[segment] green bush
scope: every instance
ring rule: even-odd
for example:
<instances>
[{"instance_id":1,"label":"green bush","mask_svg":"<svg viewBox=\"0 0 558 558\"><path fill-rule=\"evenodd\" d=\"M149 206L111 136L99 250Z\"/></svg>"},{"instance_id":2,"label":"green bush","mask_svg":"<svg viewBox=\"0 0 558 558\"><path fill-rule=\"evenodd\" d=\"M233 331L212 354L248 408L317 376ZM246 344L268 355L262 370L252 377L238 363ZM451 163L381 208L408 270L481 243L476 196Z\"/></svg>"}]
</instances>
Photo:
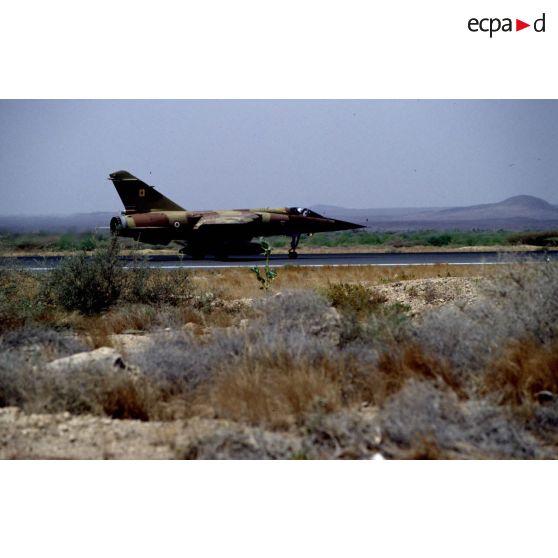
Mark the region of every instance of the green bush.
<instances>
[{"instance_id":1,"label":"green bush","mask_svg":"<svg viewBox=\"0 0 558 558\"><path fill-rule=\"evenodd\" d=\"M93 251L96 247L96 243L94 237L90 236L84 238L80 241L79 246L80 250L89 251Z\"/></svg>"},{"instance_id":2,"label":"green bush","mask_svg":"<svg viewBox=\"0 0 558 558\"><path fill-rule=\"evenodd\" d=\"M439 247L443 246L447 246L452 244L452 236L448 234L440 234L438 235L432 235L427 239L427 243L430 245Z\"/></svg>"},{"instance_id":3,"label":"green bush","mask_svg":"<svg viewBox=\"0 0 558 558\"><path fill-rule=\"evenodd\" d=\"M107 309L118 301L123 283L123 270L118 258L119 251L117 239L113 238L109 245L98 250L94 256L90 258L84 253L67 259L57 268L53 271L47 288L54 301L67 310L72 311L76 310L84 314L95 314Z\"/></svg>"},{"instance_id":4,"label":"green bush","mask_svg":"<svg viewBox=\"0 0 558 558\"><path fill-rule=\"evenodd\" d=\"M60 237L57 243L57 249L62 251L66 251L75 250L78 246L75 235L71 234L65 234Z\"/></svg>"},{"instance_id":5,"label":"green bush","mask_svg":"<svg viewBox=\"0 0 558 558\"><path fill-rule=\"evenodd\" d=\"M177 305L191 299L194 294L189 271L185 269L177 270L169 273L147 268L142 262L135 262L130 269L125 271L121 298L127 302L134 303L162 305L160 304Z\"/></svg>"},{"instance_id":6,"label":"green bush","mask_svg":"<svg viewBox=\"0 0 558 558\"><path fill-rule=\"evenodd\" d=\"M49 310L45 302L39 295L41 288L41 278L34 274L22 271L0 269L0 333L16 328L22 327L27 324L45 321L48 317Z\"/></svg>"}]
</instances>

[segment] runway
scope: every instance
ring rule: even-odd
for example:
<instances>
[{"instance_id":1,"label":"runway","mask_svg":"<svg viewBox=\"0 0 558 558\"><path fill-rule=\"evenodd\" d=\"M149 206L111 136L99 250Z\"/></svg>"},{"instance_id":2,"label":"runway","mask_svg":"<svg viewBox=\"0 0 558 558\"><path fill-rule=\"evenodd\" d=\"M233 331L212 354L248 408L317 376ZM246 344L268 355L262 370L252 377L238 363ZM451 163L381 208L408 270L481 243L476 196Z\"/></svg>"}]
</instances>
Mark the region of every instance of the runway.
<instances>
[{"instance_id":1,"label":"runway","mask_svg":"<svg viewBox=\"0 0 558 558\"><path fill-rule=\"evenodd\" d=\"M370 265L381 266L430 265L441 264L468 265L504 264L516 261L538 262L558 261L558 250L551 251L523 252L457 252L373 253L299 254L298 258L293 260L284 255L271 255L270 265L274 267L295 266L315 267L334 266L365 266ZM143 260L148 267L156 269L180 269L187 268L202 269L250 267L265 264L264 256L253 256L231 257L226 260L205 259L201 260L193 260L185 256L164 256L150 255ZM0 257L0 269L22 269L30 271L47 271L56 268L67 257L61 256L52 256L42 257L26 256L12 258ZM125 268L132 264L132 257L120 257Z\"/></svg>"}]
</instances>

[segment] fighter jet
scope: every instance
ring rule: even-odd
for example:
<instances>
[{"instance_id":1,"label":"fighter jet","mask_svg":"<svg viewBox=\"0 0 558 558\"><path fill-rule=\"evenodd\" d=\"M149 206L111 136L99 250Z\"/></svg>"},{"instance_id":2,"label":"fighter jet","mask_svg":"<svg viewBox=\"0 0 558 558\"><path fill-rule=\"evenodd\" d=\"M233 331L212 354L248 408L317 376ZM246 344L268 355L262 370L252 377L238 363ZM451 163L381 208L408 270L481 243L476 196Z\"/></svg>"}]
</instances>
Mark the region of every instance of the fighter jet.
<instances>
[{"instance_id":1,"label":"fighter jet","mask_svg":"<svg viewBox=\"0 0 558 558\"><path fill-rule=\"evenodd\" d=\"M282 235L290 236L292 240L288 258L296 258L301 235L318 232L346 230L364 228L358 224L327 218L309 209L298 207L201 211L189 211L167 198L155 189L126 171L121 170L110 174L109 178L113 183L126 210L111 219L110 228L114 235L132 238L144 243L167 245L172 241L182 244L180 252L201 260L207 255L212 255L222 260L230 255L255 255L263 252L261 243L251 241L255 238Z\"/></svg>"}]
</instances>

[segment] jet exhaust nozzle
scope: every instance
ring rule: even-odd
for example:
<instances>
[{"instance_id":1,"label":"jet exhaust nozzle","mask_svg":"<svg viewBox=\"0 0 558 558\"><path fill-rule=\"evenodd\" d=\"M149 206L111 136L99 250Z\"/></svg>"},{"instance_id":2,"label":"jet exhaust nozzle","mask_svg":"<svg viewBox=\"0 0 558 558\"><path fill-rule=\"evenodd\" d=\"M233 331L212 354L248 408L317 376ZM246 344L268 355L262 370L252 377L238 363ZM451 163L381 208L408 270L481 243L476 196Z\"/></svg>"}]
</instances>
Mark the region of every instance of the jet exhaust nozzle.
<instances>
[{"instance_id":1,"label":"jet exhaust nozzle","mask_svg":"<svg viewBox=\"0 0 558 558\"><path fill-rule=\"evenodd\" d=\"M111 219L110 223L110 227L111 233L118 235L120 231L127 228L128 226L126 219L122 216L116 216Z\"/></svg>"}]
</instances>

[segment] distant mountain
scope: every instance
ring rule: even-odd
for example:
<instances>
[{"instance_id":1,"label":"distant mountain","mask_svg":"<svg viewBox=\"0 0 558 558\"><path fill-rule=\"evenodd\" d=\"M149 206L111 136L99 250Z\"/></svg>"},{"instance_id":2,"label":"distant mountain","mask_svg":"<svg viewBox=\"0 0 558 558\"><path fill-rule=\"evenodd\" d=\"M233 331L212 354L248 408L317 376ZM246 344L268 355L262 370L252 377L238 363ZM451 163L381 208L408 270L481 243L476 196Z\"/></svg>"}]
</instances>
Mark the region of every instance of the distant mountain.
<instances>
[{"instance_id":1,"label":"distant mountain","mask_svg":"<svg viewBox=\"0 0 558 558\"><path fill-rule=\"evenodd\" d=\"M334 218L346 220L365 225L369 228L375 230L476 229L537 230L558 229L558 207L540 198L528 195L518 195L496 203L460 207L414 208L370 208L366 209L346 208L328 205L316 205L311 208L319 213ZM56 233L93 231L97 228L107 227L115 212L98 212L59 216L0 216L0 232L47 232Z\"/></svg>"},{"instance_id":2,"label":"distant mountain","mask_svg":"<svg viewBox=\"0 0 558 558\"><path fill-rule=\"evenodd\" d=\"M55 233L75 232L79 233L93 231L99 227L108 227L110 220L116 213L114 212L98 212L92 213L75 214L64 216L0 216L0 232L9 232L32 233L42 232Z\"/></svg>"},{"instance_id":3,"label":"distant mountain","mask_svg":"<svg viewBox=\"0 0 558 558\"><path fill-rule=\"evenodd\" d=\"M486 218L490 219L499 218L507 219L512 218L543 219L558 219L558 207L554 206L542 199L533 196L525 195L519 195L507 199L499 203L476 205L474 206L450 208L438 211L436 215L442 218L446 218L462 220L482 219Z\"/></svg>"},{"instance_id":4,"label":"distant mountain","mask_svg":"<svg viewBox=\"0 0 558 558\"><path fill-rule=\"evenodd\" d=\"M518 195L496 203L459 207L434 208L352 209L330 206L317 206L313 207L317 212L335 218L353 221L373 229L385 230L438 229L471 229L475 228L520 230L558 228L558 207L540 198L528 195Z\"/></svg>"}]
</instances>

